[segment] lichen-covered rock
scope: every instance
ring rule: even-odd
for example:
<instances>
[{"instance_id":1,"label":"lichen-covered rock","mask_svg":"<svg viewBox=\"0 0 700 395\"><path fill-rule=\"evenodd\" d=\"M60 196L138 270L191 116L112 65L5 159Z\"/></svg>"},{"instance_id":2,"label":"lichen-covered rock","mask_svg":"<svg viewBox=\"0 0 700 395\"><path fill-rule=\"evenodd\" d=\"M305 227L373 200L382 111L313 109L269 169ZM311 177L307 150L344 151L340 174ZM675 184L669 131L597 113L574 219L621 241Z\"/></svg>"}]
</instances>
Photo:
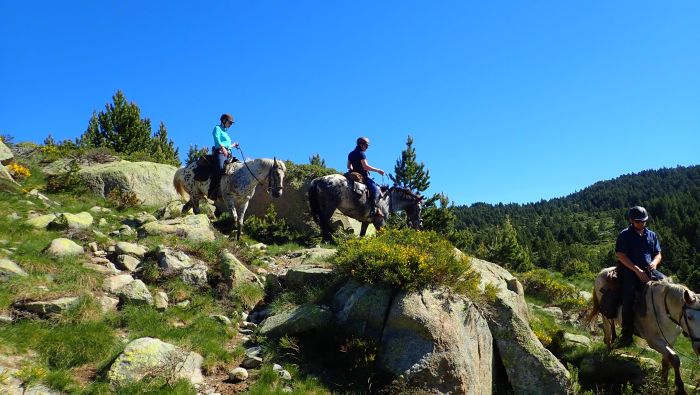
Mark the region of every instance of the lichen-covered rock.
<instances>
[{"instance_id":1,"label":"lichen-covered rock","mask_svg":"<svg viewBox=\"0 0 700 395\"><path fill-rule=\"evenodd\" d=\"M156 308L157 309L161 310L165 310L168 308L169 304L169 299L167 293L166 293L162 291L158 291L155 296L154 299L154 304Z\"/></svg>"},{"instance_id":2,"label":"lichen-covered rock","mask_svg":"<svg viewBox=\"0 0 700 395\"><path fill-rule=\"evenodd\" d=\"M47 248L46 251L50 254L57 257L62 257L79 255L84 253L84 248L71 240L66 238L58 238L53 240Z\"/></svg>"},{"instance_id":3,"label":"lichen-covered rock","mask_svg":"<svg viewBox=\"0 0 700 395\"><path fill-rule=\"evenodd\" d=\"M0 259L0 281L8 279L14 276L28 276L28 274L19 266L14 262L10 260L6 259Z\"/></svg>"},{"instance_id":4,"label":"lichen-covered rock","mask_svg":"<svg viewBox=\"0 0 700 395\"><path fill-rule=\"evenodd\" d=\"M184 378L195 384L203 382L201 367L203 360L202 356L194 352L187 352L173 345L154 338L146 337L131 341L113 363L107 375L111 385L116 387L139 380L146 376L163 377L167 379L173 379Z\"/></svg>"},{"instance_id":5,"label":"lichen-covered rock","mask_svg":"<svg viewBox=\"0 0 700 395\"><path fill-rule=\"evenodd\" d=\"M331 312L313 304L306 304L295 308L293 310L269 317L264 320L260 327L260 335L275 337L285 335L293 335L303 333L315 329L319 329L328 325L332 320L332 314Z\"/></svg>"},{"instance_id":6,"label":"lichen-covered rock","mask_svg":"<svg viewBox=\"0 0 700 395\"><path fill-rule=\"evenodd\" d=\"M139 258L143 258L147 252L146 248L137 244L133 243L125 242L121 241L116 243L115 248L115 252L118 254L124 254L133 256Z\"/></svg>"},{"instance_id":7,"label":"lichen-covered rock","mask_svg":"<svg viewBox=\"0 0 700 395\"><path fill-rule=\"evenodd\" d=\"M177 167L158 163L146 162L115 161L108 163L96 164L83 167L78 171L78 175L87 186L96 194L106 198L112 190L117 189L127 193L133 193L142 204L149 206L161 205L178 198L177 194L171 184Z\"/></svg>"},{"instance_id":8,"label":"lichen-covered rock","mask_svg":"<svg viewBox=\"0 0 700 395\"><path fill-rule=\"evenodd\" d=\"M57 216L48 226L49 229L87 229L91 226L94 221L94 219L90 213L86 212L82 212L77 214L67 213L62 213Z\"/></svg>"},{"instance_id":9,"label":"lichen-covered rock","mask_svg":"<svg viewBox=\"0 0 700 395\"><path fill-rule=\"evenodd\" d=\"M119 269L124 270L131 272L135 270L141 262L140 260L130 255L122 254L124 255L118 255L116 260L118 265Z\"/></svg>"},{"instance_id":10,"label":"lichen-covered rock","mask_svg":"<svg viewBox=\"0 0 700 395\"><path fill-rule=\"evenodd\" d=\"M11 181L15 181L14 180L8 169L1 163L0 164L0 178L2 179L6 179Z\"/></svg>"},{"instance_id":11,"label":"lichen-covered rock","mask_svg":"<svg viewBox=\"0 0 700 395\"><path fill-rule=\"evenodd\" d=\"M263 289L263 285L260 279L251 271L244 266L234 255L227 251L223 251L221 257L221 268L222 274L226 283L230 288L234 288L240 285L249 283L257 285Z\"/></svg>"},{"instance_id":12,"label":"lichen-covered rock","mask_svg":"<svg viewBox=\"0 0 700 395\"><path fill-rule=\"evenodd\" d=\"M182 251L177 250L164 246L158 246L156 250L156 258L160 267L166 270L179 271L183 269L188 268L194 265L195 261L185 253Z\"/></svg>"},{"instance_id":13,"label":"lichen-covered rock","mask_svg":"<svg viewBox=\"0 0 700 395\"><path fill-rule=\"evenodd\" d=\"M36 314L43 317L55 314L60 314L64 311L78 302L78 297L64 297L46 301L22 302L17 307L18 309Z\"/></svg>"},{"instance_id":14,"label":"lichen-covered rock","mask_svg":"<svg viewBox=\"0 0 700 395\"><path fill-rule=\"evenodd\" d=\"M215 240L216 236L212 228L208 217L203 213L198 215L191 215L179 218L150 222L145 224L138 229L138 233L140 237L160 235L174 235L186 238L193 241L211 241Z\"/></svg>"},{"instance_id":15,"label":"lichen-covered rock","mask_svg":"<svg viewBox=\"0 0 700 395\"><path fill-rule=\"evenodd\" d=\"M104 279L102 289L107 292L114 293L120 288L134 281L134 278L129 274L120 274L118 275L110 276Z\"/></svg>"},{"instance_id":16,"label":"lichen-covered rock","mask_svg":"<svg viewBox=\"0 0 700 395\"><path fill-rule=\"evenodd\" d=\"M163 207L156 212L155 216L157 219L164 220L180 217L184 203L179 200L176 200L169 202Z\"/></svg>"},{"instance_id":17,"label":"lichen-covered rock","mask_svg":"<svg viewBox=\"0 0 700 395\"><path fill-rule=\"evenodd\" d=\"M31 226L36 229L44 229L57 217L56 214L45 214L47 215L42 215L27 219L25 222L27 225Z\"/></svg>"},{"instance_id":18,"label":"lichen-covered rock","mask_svg":"<svg viewBox=\"0 0 700 395\"><path fill-rule=\"evenodd\" d=\"M331 282L333 278L333 270L329 268L318 267L311 265L301 265L290 269L289 269L284 277L284 283L289 290L300 290L306 287L323 286Z\"/></svg>"},{"instance_id":19,"label":"lichen-covered rock","mask_svg":"<svg viewBox=\"0 0 700 395\"><path fill-rule=\"evenodd\" d=\"M361 337L369 338L379 342L384 329L385 322L392 298L392 290L387 286L364 284L350 280L335 293L332 304L335 322L349 332Z\"/></svg>"},{"instance_id":20,"label":"lichen-covered rock","mask_svg":"<svg viewBox=\"0 0 700 395\"><path fill-rule=\"evenodd\" d=\"M208 286L207 273L207 266L202 264L197 265L183 269L180 275L180 279L186 284L190 285L197 288L205 288Z\"/></svg>"}]
</instances>

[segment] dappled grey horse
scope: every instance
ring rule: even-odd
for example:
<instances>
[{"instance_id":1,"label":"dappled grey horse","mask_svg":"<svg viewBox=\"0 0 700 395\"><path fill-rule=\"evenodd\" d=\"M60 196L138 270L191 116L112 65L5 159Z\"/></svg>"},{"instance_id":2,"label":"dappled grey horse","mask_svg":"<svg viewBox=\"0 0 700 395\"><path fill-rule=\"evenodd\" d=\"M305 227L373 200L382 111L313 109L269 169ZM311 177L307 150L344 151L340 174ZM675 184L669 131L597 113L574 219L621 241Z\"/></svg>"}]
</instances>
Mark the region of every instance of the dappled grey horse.
<instances>
[{"instance_id":1,"label":"dappled grey horse","mask_svg":"<svg viewBox=\"0 0 700 395\"><path fill-rule=\"evenodd\" d=\"M694 352L700 356L700 295L695 294L685 286L664 281L648 283L648 288L644 295L646 306L646 312L643 316L635 314L634 325L636 334L645 339L650 347L662 355L662 365L661 376L665 381L668 376L669 367L674 367L676 394L686 394L680 374L680 359L673 347L678 336L682 333L690 339ZM609 273L616 267L610 267L602 270L596 278L592 300L593 308L588 317L588 322L592 321L599 312L600 302L609 280ZM610 349L615 338L615 324L621 325L621 306L616 318L610 319L602 315L605 342Z\"/></svg>"},{"instance_id":2,"label":"dappled grey horse","mask_svg":"<svg viewBox=\"0 0 700 395\"><path fill-rule=\"evenodd\" d=\"M226 165L225 173L220 180L221 200L232 217L236 226L236 238L240 239L245 213L258 184L266 187L266 192L275 198L281 197L283 192L283 184L286 168L284 162L275 159L261 158L243 162L234 162ZM183 213L192 208L197 215L200 211L199 201L207 195L209 184L209 179L202 181L195 180L194 171L197 164L194 162L189 165L177 170L173 180L173 184L177 192L184 198L188 200L182 210Z\"/></svg>"},{"instance_id":3,"label":"dappled grey horse","mask_svg":"<svg viewBox=\"0 0 700 395\"><path fill-rule=\"evenodd\" d=\"M330 219L333 213L337 209L345 215L355 219L362 223L360 235L365 236L368 225L372 223L377 230L384 226L386 217L398 211L406 211L408 225L416 229L421 228L421 211L422 197L407 189L392 187L385 191L379 202L377 209L383 214L383 218L370 218L370 211L369 196L366 192L367 187L363 184L348 180L344 175L334 174L314 179L311 183L309 189L309 201L312 215L320 227L324 241L332 241L330 226Z\"/></svg>"}]
</instances>

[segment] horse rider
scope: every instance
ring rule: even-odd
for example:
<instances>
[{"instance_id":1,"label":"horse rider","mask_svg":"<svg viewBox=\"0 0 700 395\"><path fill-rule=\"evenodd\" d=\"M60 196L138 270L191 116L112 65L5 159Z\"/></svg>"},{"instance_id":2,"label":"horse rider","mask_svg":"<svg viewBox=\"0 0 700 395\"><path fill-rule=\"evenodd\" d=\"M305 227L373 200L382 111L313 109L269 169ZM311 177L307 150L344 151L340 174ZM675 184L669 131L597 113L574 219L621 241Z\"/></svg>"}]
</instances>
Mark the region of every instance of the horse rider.
<instances>
[{"instance_id":1,"label":"horse rider","mask_svg":"<svg viewBox=\"0 0 700 395\"><path fill-rule=\"evenodd\" d=\"M375 183L373 179L369 177L369 172L374 171L384 176L384 170L370 166L367 161L365 153L371 143L367 137L359 137L356 142L356 148L348 154L347 169L356 172L363 176L363 181L368 187L370 194L370 216L375 217L383 217L381 211L377 210L378 202L381 197L381 192L379 186Z\"/></svg>"},{"instance_id":2,"label":"horse rider","mask_svg":"<svg viewBox=\"0 0 700 395\"><path fill-rule=\"evenodd\" d=\"M623 295L622 314L622 327L621 336L618 340L617 347L625 347L631 345L633 341L634 317L634 309L635 293L651 280L661 280L666 277L656 269L662 260L660 244L656 233L646 227L649 216L646 209L640 206L636 206L629 209L627 216L630 225L619 233L616 242L616 255L618 260L622 265L621 273Z\"/></svg>"},{"instance_id":3,"label":"horse rider","mask_svg":"<svg viewBox=\"0 0 700 395\"><path fill-rule=\"evenodd\" d=\"M230 127L235 123L232 114L226 113L220 116L220 124L215 126L213 131L214 145L212 148L212 154L215 160L211 175L208 193L208 197L214 201L219 194L219 188L220 180L224 170L225 163L228 157L232 155L231 150L239 146L238 142L233 143L227 132Z\"/></svg>"}]
</instances>

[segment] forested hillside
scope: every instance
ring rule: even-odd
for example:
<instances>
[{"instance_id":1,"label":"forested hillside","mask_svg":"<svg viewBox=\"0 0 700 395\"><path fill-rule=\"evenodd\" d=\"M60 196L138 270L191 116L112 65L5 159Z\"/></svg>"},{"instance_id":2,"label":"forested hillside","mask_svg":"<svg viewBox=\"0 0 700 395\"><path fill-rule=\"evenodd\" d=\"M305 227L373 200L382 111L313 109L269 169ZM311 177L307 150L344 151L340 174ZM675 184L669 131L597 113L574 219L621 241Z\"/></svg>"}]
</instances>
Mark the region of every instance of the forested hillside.
<instances>
[{"instance_id":1,"label":"forested hillside","mask_svg":"<svg viewBox=\"0 0 700 395\"><path fill-rule=\"evenodd\" d=\"M528 204L487 204L483 203L454 207L458 228L466 229L471 235L464 247L476 255L495 260L521 270L534 266L557 270L569 275L594 271L614 263L614 243L617 233L627 225L624 215L627 208L636 205L646 206L651 216L649 227L657 232L661 239L664 258L662 271L676 276L677 280L688 285L696 291L700 290L700 191L700 166L651 170L621 176L612 180L598 182L582 190L562 198Z\"/></svg>"}]
</instances>

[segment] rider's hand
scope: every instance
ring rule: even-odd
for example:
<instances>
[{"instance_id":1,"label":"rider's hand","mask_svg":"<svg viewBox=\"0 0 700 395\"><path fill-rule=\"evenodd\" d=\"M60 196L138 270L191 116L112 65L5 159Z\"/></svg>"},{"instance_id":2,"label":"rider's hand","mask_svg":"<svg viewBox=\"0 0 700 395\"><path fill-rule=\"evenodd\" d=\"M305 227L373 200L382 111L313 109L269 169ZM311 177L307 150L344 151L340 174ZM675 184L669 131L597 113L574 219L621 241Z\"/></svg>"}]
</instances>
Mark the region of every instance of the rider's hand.
<instances>
[{"instance_id":1,"label":"rider's hand","mask_svg":"<svg viewBox=\"0 0 700 395\"><path fill-rule=\"evenodd\" d=\"M221 150L222 148L222 154L223 152L224 156L228 156L228 150L224 147L222 145Z\"/></svg>"},{"instance_id":2,"label":"rider's hand","mask_svg":"<svg viewBox=\"0 0 700 395\"><path fill-rule=\"evenodd\" d=\"M237 142L236 142L232 144L232 147L237 148L239 147L239 143Z\"/></svg>"},{"instance_id":3,"label":"rider's hand","mask_svg":"<svg viewBox=\"0 0 700 395\"><path fill-rule=\"evenodd\" d=\"M383 176L385 173L383 170L379 169L376 171L381 175Z\"/></svg>"},{"instance_id":4,"label":"rider's hand","mask_svg":"<svg viewBox=\"0 0 700 395\"><path fill-rule=\"evenodd\" d=\"M642 283L646 283L650 281L650 279L648 275L642 269L637 267L636 269L636 273L639 279Z\"/></svg>"}]
</instances>

